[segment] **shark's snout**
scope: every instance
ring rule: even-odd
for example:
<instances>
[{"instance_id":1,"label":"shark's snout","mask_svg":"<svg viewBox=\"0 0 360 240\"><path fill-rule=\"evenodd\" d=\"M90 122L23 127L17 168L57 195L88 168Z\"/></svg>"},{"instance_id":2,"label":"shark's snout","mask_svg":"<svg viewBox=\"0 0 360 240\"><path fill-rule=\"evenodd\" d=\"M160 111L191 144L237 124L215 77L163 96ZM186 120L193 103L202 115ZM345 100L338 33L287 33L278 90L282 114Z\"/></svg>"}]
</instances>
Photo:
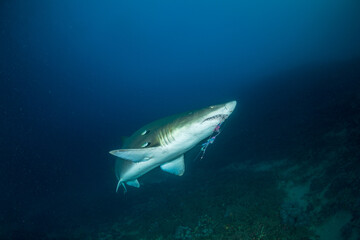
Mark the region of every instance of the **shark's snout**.
<instances>
[{"instance_id":1,"label":"shark's snout","mask_svg":"<svg viewBox=\"0 0 360 240\"><path fill-rule=\"evenodd\" d=\"M225 104L225 110L226 108L229 112L230 115L234 110L237 104L237 103L236 101L232 101Z\"/></svg>"},{"instance_id":2,"label":"shark's snout","mask_svg":"<svg viewBox=\"0 0 360 240\"><path fill-rule=\"evenodd\" d=\"M236 101L232 101L230 102L218 105L215 107L211 106L210 109L210 111L212 111L205 116L206 117L202 122L202 123L214 120L222 122L228 118L231 115L235 108L237 103ZM209 111L209 108L207 108L208 109Z\"/></svg>"}]
</instances>

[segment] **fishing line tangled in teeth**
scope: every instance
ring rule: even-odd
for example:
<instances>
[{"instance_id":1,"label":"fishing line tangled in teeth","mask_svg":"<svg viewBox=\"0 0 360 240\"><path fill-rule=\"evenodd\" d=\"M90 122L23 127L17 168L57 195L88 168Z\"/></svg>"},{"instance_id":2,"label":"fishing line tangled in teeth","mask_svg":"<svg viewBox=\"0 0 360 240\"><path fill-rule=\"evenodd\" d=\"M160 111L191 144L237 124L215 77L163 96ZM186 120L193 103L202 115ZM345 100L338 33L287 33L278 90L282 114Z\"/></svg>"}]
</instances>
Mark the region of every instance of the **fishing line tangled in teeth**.
<instances>
[{"instance_id":1,"label":"fishing line tangled in teeth","mask_svg":"<svg viewBox=\"0 0 360 240\"><path fill-rule=\"evenodd\" d=\"M221 133L220 129L221 125L223 122L223 121L219 123L214 130L213 134L209 137L207 141L201 145L201 150L199 154L203 153L202 154L200 160L203 159L204 156L208 146L211 144L213 144L217 136ZM214 132L215 134L213 137Z\"/></svg>"}]
</instances>

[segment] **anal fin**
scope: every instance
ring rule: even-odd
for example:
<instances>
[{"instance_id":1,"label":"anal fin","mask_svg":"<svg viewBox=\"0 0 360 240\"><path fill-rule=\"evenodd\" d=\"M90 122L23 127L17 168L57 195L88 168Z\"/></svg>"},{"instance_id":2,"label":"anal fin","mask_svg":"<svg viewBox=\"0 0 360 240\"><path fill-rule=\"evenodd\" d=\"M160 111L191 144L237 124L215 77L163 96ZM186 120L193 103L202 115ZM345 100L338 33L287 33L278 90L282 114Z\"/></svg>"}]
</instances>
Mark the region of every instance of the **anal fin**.
<instances>
[{"instance_id":1,"label":"anal fin","mask_svg":"<svg viewBox=\"0 0 360 240\"><path fill-rule=\"evenodd\" d=\"M140 184L136 178L135 180L127 181L126 182L127 185L138 188L140 187Z\"/></svg>"}]
</instances>

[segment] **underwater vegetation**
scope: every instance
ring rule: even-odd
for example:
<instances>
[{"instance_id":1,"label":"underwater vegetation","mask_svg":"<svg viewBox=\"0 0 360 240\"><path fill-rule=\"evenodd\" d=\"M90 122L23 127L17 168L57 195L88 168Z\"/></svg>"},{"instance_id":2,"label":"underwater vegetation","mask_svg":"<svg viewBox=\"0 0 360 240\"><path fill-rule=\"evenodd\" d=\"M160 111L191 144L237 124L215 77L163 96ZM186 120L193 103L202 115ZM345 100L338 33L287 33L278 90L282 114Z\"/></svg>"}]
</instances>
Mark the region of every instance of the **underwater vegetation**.
<instances>
[{"instance_id":1,"label":"underwater vegetation","mask_svg":"<svg viewBox=\"0 0 360 240\"><path fill-rule=\"evenodd\" d=\"M308 225L309 223L309 218L308 214L309 214L306 210L299 202L295 201L284 201L281 206L280 212L281 218L283 223L290 226L295 226Z\"/></svg>"},{"instance_id":2,"label":"underwater vegetation","mask_svg":"<svg viewBox=\"0 0 360 240\"><path fill-rule=\"evenodd\" d=\"M110 221L91 234L85 229L78 233L78 239L88 237L95 239L277 239L286 236L292 239L301 239L305 236L310 236L310 232L301 227L297 228L283 224L278 210L283 194L276 186L274 177L267 172L254 174L246 170L232 173L225 170L217 175L218 180L206 181L206 174L202 172L200 177L189 179L175 187L170 183L165 185L167 190L159 186L152 186L152 191L144 193L150 196L148 200L138 202L128 210L126 217L120 217L115 221ZM244 184L226 184L231 181L237 183L241 182ZM195 179L199 184L192 184ZM261 191L258 185L262 186Z\"/></svg>"}]
</instances>

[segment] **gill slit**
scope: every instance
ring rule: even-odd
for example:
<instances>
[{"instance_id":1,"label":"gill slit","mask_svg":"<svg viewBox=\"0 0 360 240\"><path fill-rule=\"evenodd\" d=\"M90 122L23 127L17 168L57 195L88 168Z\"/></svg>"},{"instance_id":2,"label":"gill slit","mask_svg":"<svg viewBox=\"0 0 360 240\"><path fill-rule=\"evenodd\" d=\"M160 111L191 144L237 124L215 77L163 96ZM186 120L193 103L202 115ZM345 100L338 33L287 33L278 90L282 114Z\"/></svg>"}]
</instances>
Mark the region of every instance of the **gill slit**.
<instances>
[{"instance_id":1,"label":"gill slit","mask_svg":"<svg viewBox=\"0 0 360 240\"><path fill-rule=\"evenodd\" d=\"M164 128L164 129L160 131L159 136L160 144L163 146L167 146L172 143L175 139L174 140L173 132L172 130L168 128Z\"/></svg>"}]
</instances>

